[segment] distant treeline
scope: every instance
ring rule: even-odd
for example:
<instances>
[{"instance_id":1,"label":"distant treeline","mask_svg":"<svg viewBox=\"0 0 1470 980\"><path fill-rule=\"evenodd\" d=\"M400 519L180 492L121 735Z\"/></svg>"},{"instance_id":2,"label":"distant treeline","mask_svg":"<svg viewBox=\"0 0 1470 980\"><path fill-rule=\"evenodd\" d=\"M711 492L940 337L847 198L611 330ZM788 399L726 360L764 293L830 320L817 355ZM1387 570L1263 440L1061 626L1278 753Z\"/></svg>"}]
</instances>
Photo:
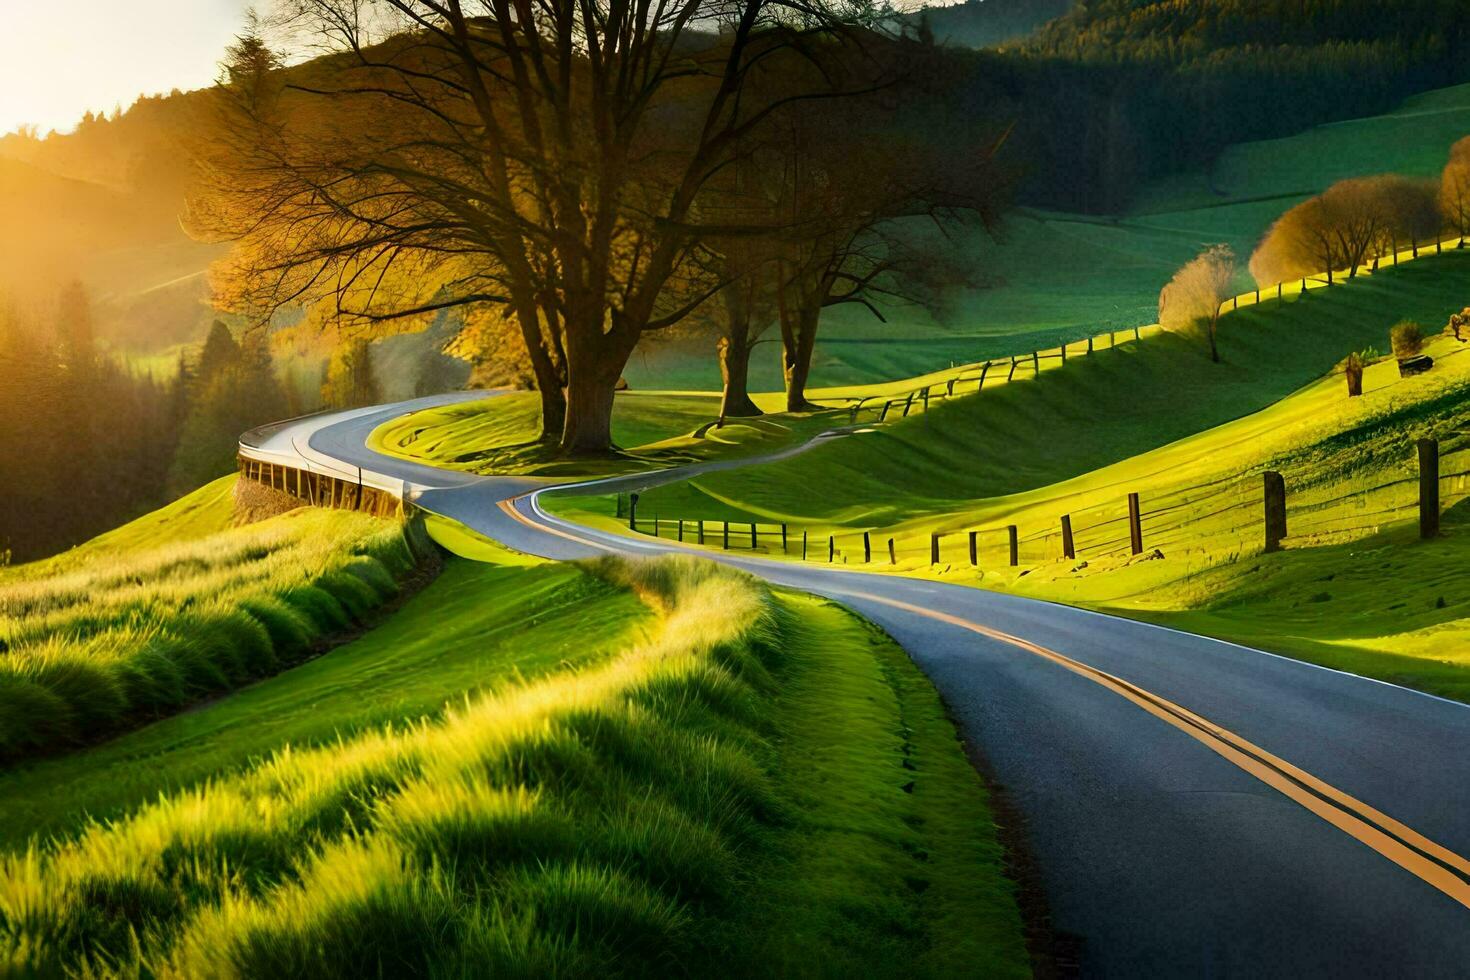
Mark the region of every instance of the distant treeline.
<instances>
[{"instance_id":1,"label":"distant treeline","mask_svg":"<svg viewBox=\"0 0 1470 980\"><path fill-rule=\"evenodd\" d=\"M1088 212L1114 212L1125 208L1141 183L1152 177L1208 164L1224 147L1235 142L1283 136L1323 122L1387 112L1411 94L1470 80L1470 23L1464 0L1328 0L1306 3L1296 0L1092 0L1044 26L1035 35L994 51L955 54L972 61L970 100L976 111L988 111L996 97L1006 99L1017 120L1011 151L1026 170L1021 199L1041 206Z\"/></svg>"},{"instance_id":2,"label":"distant treeline","mask_svg":"<svg viewBox=\"0 0 1470 980\"><path fill-rule=\"evenodd\" d=\"M281 385L264 338L256 332L236 337L218 320L202 347L182 353L176 370L163 380L138 374L98 348L86 295L79 286L72 286L48 312L24 314L0 305L0 564L33 560L73 546L232 470L239 434L250 427L315 408ZM362 341L343 345L324 373L320 402L333 407L349 407L379 400L370 350Z\"/></svg>"}]
</instances>

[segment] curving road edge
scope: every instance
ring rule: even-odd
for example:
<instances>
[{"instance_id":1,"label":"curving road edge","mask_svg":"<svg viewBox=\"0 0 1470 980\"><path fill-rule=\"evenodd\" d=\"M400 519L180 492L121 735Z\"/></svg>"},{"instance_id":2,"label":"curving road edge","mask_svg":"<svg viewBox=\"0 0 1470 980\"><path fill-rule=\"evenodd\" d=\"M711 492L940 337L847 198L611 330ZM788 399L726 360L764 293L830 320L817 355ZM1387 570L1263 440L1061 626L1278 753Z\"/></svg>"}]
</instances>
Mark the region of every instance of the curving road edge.
<instances>
[{"instance_id":1,"label":"curving road edge","mask_svg":"<svg viewBox=\"0 0 1470 980\"><path fill-rule=\"evenodd\" d=\"M1470 961L1470 713L1470 706L1225 642L1047 602L930 581L700 550L700 555L842 602L888 630L935 683L965 739L978 747L1022 819L1056 931L1075 938L1084 975L1463 976ZM386 420L424 408L492 396L501 392L460 392L370 408L316 415L255 429L241 438L241 455L334 475L384 489L523 552L566 561L600 554L651 555L690 550L672 541L643 540L588 528L550 514L539 504L542 493L633 490L715 469L769 460L765 457L573 484L534 477L478 477L390 457L366 448L369 434ZM775 455L792 455L847 431L838 430Z\"/></svg>"}]
</instances>

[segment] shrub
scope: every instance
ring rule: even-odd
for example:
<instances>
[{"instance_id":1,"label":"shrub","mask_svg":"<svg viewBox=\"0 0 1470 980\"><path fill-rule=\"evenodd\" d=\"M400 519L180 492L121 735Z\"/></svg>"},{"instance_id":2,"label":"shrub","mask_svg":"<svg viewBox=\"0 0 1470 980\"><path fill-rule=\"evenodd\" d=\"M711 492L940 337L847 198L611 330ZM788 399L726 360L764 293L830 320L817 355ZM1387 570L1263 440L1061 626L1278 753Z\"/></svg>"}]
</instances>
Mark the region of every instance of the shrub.
<instances>
[{"instance_id":1,"label":"shrub","mask_svg":"<svg viewBox=\"0 0 1470 980\"><path fill-rule=\"evenodd\" d=\"M1396 358L1404 360L1417 355L1422 351L1424 340L1423 332L1419 324L1413 321L1404 320L1394 325L1391 329L1390 334L1391 346Z\"/></svg>"},{"instance_id":2,"label":"shrub","mask_svg":"<svg viewBox=\"0 0 1470 980\"><path fill-rule=\"evenodd\" d=\"M1462 342L1470 342L1470 306L1450 316L1445 333Z\"/></svg>"}]
</instances>

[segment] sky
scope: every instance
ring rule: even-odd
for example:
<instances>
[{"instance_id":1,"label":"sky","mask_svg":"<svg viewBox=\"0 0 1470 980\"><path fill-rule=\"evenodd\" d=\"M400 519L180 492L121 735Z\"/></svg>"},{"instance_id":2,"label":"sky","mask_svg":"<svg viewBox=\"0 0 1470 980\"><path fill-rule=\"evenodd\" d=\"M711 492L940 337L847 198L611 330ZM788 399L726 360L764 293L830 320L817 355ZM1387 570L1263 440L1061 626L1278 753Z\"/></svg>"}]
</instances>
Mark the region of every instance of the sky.
<instances>
[{"instance_id":1,"label":"sky","mask_svg":"<svg viewBox=\"0 0 1470 980\"><path fill-rule=\"evenodd\" d=\"M51 129L70 130L86 110L110 112L116 106L128 107L139 95L202 87L213 82L224 48L241 28L247 0L72 0L52 3L0 0L0 135L34 123L43 134Z\"/></svg>"}]
</instances>

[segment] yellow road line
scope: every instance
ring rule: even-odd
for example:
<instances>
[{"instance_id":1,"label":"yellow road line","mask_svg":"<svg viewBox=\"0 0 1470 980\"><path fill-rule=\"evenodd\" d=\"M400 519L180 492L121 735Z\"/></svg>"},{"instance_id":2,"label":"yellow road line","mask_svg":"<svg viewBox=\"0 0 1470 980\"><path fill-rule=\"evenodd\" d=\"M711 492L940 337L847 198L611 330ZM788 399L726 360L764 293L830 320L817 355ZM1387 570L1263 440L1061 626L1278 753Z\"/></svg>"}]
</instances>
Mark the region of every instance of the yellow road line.
<instances>
[{"instance_id":1,"label":"yellow road line","mask_svg":"<svg viewBox=\"0 0 1470 980\"><path fill-rule=\"evenodd\" d=\"M1466 907L1470 909L1470 884L1444 865L1470 876L1470 861L1329 784L1173 702L1108 673L1031 642L959 617L894 599L863 592L843 592L849 596L883 604L954 625L1035 654L1111 690L1193 738L1232 763L1423 880Z\"/></svg>"},{"instance_id":2,"label":"yellow road line","mask_svg":"<svg viewBox=\"0 0 1470 980\"><path fill-rule=\"evenodd\" d=\"M1019 637L963 618L903 601L860 591L840 590L843 595L874 602L953 625L1034 654L1110 690L1206 746L1215 753L1466 907L1470 909L1470 883L1459 875L1470 876L1470 860L1429 839L1404 824L1232 732L1171 701L1116 676ZM531 520L517 510L512 499L498 504L503 511L525 526L586 545L604 548L600 543Z\"/></svg>"}]
</instances>

